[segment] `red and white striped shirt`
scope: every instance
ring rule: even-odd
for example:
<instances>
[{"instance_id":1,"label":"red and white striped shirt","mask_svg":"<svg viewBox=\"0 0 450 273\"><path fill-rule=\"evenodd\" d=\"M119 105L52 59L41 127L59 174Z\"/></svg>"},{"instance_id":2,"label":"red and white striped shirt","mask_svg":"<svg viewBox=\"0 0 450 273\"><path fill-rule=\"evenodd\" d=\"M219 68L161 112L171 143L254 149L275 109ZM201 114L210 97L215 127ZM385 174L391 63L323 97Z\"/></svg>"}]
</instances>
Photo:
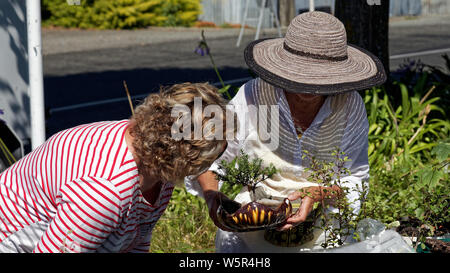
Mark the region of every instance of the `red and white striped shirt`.
<instances>
[{"instance_id":1,"label":"red and white striped shirt","mask_svg":"<svg viewBox=\"0 0 450 273\"><path fill-rule=\"evenodd\" d=\"M145 200L140 190L137 166L125 142L125 131L128 125L128 120L95 123L82 125L57 133L42 145L0 174L0 252L149 252L152 230L165 209L172 195L173 184L169 183L164 184L155 203L151 204Z\"/></svg>"}]
</instances>

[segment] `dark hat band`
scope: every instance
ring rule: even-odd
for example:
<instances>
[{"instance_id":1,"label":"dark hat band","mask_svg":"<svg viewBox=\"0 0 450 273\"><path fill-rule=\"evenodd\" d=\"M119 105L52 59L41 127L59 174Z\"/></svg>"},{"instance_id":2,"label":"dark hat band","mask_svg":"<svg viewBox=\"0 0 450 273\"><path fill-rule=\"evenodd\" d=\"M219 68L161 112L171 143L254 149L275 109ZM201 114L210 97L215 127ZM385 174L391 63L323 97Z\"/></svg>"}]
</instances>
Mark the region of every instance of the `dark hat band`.
<instances>
[{"instance_id":1,"label":"dark hat band","mask_svg":"<svg viewBox=\"0 0 450 273\"><path fill-rule=\"evenodd\" d=\"M290 47L284 42L283 44L283 48L287 51L293 54L300 56L308 57L310 58L323 60L336 61L343 61L348 59L348 57L347 55L343 56L332 57L324 55L308 53L307 52L299 51Z\"/></svg>"}]
</instances>

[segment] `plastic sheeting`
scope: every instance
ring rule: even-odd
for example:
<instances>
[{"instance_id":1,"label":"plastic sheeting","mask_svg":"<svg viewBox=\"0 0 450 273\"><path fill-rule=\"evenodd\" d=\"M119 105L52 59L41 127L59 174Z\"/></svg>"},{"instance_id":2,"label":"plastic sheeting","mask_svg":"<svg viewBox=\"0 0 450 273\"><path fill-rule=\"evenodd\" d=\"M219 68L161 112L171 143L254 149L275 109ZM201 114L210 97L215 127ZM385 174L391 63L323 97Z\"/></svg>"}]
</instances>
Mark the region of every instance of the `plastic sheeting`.
<instances>
[{"instance_id":1,"label":"plastic sheeting","mask_svg":"<svg viewBox=\"0 0 450 273\"><path fill-rule=\"evenodd\" d=\"M358 225L356 232L358 232L362 241L360 242L350 244L337 248L319 251L319 252L332 253L415 253L415 250L404 240L400 234L393 230L386 229L384 225L378 221L371 219L363 219Z\"/></svg>"}]
</instances>

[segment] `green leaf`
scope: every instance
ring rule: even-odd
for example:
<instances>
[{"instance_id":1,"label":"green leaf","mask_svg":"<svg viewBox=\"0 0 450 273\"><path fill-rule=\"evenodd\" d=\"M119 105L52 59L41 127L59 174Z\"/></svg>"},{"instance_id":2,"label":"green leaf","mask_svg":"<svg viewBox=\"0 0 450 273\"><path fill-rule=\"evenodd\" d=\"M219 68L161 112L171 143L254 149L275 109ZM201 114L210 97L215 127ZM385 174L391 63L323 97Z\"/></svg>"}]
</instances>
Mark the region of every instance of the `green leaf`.
<instances>
[{"instance_id":1,"label":"green leaf","mask_svg":"<svg viewBox=\"0 0 450 273\"><path fill-rule=\"evenodd\" d=\"M423 72L413 89L413 94L423 94L424 92L425 87L427 82L428 76L429 74L425 72Z\"/></svg>"},{"instance_id":2,"label":"green leaf","mask_svg":"<svg viewBox=\"0 0 450 273\"><path fill-rule=\"evenodd\" d=\"M223 87L218 90L218 92L222 94L228 92L228 91L231 87L231 85L227 85Z\"/></svg>"},{"instance_id":3,"label":"green leaf","mask_svg":"<svg viewBox=\"0 0 450 273\"><path fill-rule=\"evenodd\" d=\"M411 104L410 99L408 94L408 90L405 84L401 83L399 85L401 90L402 102L402 115L404 119L407 117L410 111L410 106Z\"/></svg>"},{"instance_id":4,"label":"green leaf","mask_svg":"<svg viewBox=\"0 0 450 273\"><path fill-rule=\"evenodd\" d=\"M432 150L431 153L435 155L438 161L443 161L448 159L449 158L450 150L450 143L446 142L441 142L435 146Z\"/></svg>"},{"instance_id":5,"label":"green leaf","mask_svg":"<svg viewBox=\"0 0 450 273\"><path fill-rule=\"evenodd\" d=\"M421 207L420 207L415 210L415 214L416 218L418 218L420 220L423 218L424 214L424 209Z\"/></svg>"},{"instance_id":6,"label":"green leaf","mask_svg":"<svg viewBox=\"0 0 450 273\"><path fill-rule=\"evenodd\" d=\"M426 245L423 243L421 243L420 246L422 250L425 250L426 249Z\"/></svg>"}]
</instances>

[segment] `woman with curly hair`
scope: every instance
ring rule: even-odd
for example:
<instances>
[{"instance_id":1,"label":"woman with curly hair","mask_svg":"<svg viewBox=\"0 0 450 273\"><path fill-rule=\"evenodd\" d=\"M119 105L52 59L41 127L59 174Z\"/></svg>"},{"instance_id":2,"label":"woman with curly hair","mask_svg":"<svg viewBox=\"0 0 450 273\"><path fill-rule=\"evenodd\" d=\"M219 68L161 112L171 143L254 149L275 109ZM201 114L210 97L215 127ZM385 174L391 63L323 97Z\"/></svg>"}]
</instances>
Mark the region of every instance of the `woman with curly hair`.
<instances>
[{"instance_id":1,"label":"woman with curly hair","mask_svg":"<svg viewBox=\"0 0 450 273\"><path fill-rule=\"evenodd\" d=\"M148 252L153 228L168 204L175 184L182 182L185 176L198 174L207 169L225 148L226 140L210 138L216 131L224 129L209 126L211 118L203 115L203 110L207 105L217 105L221 111L212 118L225 120L225 102L215 87L205 84L184 83L161 89L161 93L149 95L142 104L138 106L130 120L98 122L79 126L59 132L50 138L42 145L0 174L0 252ZM199 138L186 137L181 139L173 139L173 124L181 117L173 115L172 110L177 105L186 106L192 113L195 97L202 100L202 111L193 111L193 120L199 120L203 135Z\"/></svg>"}]
</instances>

